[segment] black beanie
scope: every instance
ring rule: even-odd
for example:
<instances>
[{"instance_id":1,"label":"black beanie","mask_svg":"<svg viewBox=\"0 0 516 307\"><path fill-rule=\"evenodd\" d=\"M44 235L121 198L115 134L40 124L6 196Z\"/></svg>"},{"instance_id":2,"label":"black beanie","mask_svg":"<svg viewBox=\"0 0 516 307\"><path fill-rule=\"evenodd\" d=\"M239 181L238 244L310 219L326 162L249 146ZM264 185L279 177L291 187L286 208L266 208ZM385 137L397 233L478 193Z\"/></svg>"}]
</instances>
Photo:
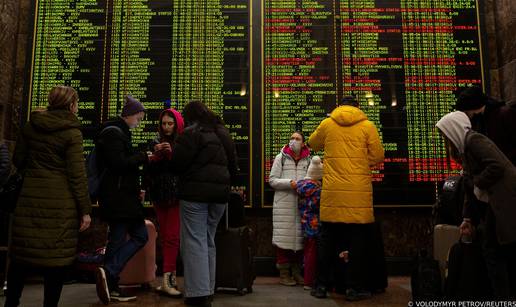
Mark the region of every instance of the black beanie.
<instances>
[{"instance_id":1,"label":"black beanie","mask_svg":"<svg viewBox=\"0 0 516 307\"><path fill-rule=\"evenodd\" d=\"M459 111L465 111L479 109L487 104L488 98L483 92L481 88L477 86L473 86L465 89L461 92L457 100L456 104L455 109Z\"/></svg>"}]
</instances>

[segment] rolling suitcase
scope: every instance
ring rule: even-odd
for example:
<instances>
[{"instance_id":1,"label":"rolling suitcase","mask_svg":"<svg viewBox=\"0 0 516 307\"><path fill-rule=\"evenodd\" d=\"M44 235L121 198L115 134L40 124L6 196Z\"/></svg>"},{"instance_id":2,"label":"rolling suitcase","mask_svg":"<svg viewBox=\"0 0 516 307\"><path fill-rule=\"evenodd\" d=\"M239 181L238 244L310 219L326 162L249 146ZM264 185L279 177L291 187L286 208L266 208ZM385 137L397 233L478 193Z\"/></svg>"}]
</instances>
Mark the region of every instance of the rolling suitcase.
<instances>
[{"instance_id":1,"label":"rolling suitcase","mask_svg":"<svg viewBox=\"0 0 516 307\"><path fill-rule=\"evenodd\" d=\"M227 227L228 223L228 207L226 207L225 221L226 229L217 231L215 238L216 252L216 282L215 289L235 289L241 295L245 294L247 289L247 293L253 292L252 287L255 278L255 274L253 260L253 249L251 235L251 229L247 226L233 228Z\"/></svg>"},{"instance_id":2,"label":"rolling suitcase","mask_svg":"<svg viewBox=\"0 0 516 307\"><path fill-rule=\"evenodd\" d=\"M149 220L145 220L145 224L148 232L148 241L143 248L136 253L128 262L120 274L120 278L119 285L140 285L144 288L150 287L150 282L154 281L156 277L156 246L157 232L153 223Z\"/></svg>"},{"instance_id":3,"label":"rolling suitcase","mask_svg":"<svg viewBox=\"0 0 516 307\"><path fill-rule=\"evenodd\" d=\"M445 273L447 266L448 253L452 246L459 240L460 236L459 226L451 225L439 224L434 227L433 242L433 253L434 259L438 261L440 270L441 271L442 281L444 281Z\"/></svg>"}]
</instances>

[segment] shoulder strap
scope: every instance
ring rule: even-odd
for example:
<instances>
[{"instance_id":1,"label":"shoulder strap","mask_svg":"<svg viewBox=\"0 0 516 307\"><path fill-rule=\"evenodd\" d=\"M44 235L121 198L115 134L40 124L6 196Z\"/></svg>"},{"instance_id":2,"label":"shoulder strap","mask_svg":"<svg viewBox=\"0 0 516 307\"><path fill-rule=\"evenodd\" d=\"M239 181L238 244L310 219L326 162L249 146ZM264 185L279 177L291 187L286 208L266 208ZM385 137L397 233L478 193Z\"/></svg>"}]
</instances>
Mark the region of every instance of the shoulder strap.
<instances>
[{"instance_id":1,"label":"shoulder strap","mask_svg":"<svg viewBox=\"0 0 516 307\"><path fill-rule=\"evenodd\" d=\"M99 136L103 134L109 130L115 130L121 134L123 135L124 133L120 127L116 126L108 126L104 128L103 128L100 133Z\"/></svg>"}]
</instances>

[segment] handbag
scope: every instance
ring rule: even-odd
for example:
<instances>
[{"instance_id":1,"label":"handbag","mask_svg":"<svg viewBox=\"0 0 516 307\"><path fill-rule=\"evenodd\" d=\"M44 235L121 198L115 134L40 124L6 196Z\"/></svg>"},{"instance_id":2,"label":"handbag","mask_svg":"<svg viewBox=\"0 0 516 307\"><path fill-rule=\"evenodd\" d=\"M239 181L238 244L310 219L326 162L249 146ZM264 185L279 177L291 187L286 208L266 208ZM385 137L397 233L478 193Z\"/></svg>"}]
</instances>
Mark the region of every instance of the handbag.
<instances>
[{"instance_id":1,"label":"handbag","mask_svg":"<svg viewBox=\"0 0 516 307\"><path fill-rule=\"evenodd\" d=\"M0 202L1 204L0 209L6 212L10 213L14 212L15 207L19 197L23 183L23 176L20 172L16 172L11 175L6 183L0 190Z\"/></svg>"}]
</instances>

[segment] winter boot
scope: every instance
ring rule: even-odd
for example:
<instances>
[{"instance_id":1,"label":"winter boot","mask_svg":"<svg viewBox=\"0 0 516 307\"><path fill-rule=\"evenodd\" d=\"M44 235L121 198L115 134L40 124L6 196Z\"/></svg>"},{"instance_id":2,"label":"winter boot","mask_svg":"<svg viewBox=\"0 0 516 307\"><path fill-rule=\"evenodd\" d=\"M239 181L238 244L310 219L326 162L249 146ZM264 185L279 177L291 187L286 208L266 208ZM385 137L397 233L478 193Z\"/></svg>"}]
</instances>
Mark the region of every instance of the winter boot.
<instances>
[{"instance_id":1,"label":"winter boot","mask_svg":"<svg viewBox=\"0 0 516 307\"><path fill-rule=\"evenodd\" d=\"M291 277L289 267L291 266L288 264L277 264L277 267L280 272L280 279L279 283L286 286L294 286L296 285L296 281Z\"/></svg>"},{"instance_id":2,"label":"winter boot","mask_svg":"<svg viewBox=\"0 0 516 307\"><path fill-rule=\"evenodd\" d=\"M301 273L301 267L299 263L296 263L291 266L292 271L292 276L297 285L304 285L304 278Z\"/></svg>"},{"instance_id":3,"label":"winter boot","mask_svg":"<svg viewBox=\"0 0 516 307\"><path fill-rule=\"evenodd\" d=\"M181 297L182 293L178 290L176 278L176 273L174 272L165 272L163 276L162 286L157 289L168 295L174 297Z\"/></svg>"}]
</instances>

